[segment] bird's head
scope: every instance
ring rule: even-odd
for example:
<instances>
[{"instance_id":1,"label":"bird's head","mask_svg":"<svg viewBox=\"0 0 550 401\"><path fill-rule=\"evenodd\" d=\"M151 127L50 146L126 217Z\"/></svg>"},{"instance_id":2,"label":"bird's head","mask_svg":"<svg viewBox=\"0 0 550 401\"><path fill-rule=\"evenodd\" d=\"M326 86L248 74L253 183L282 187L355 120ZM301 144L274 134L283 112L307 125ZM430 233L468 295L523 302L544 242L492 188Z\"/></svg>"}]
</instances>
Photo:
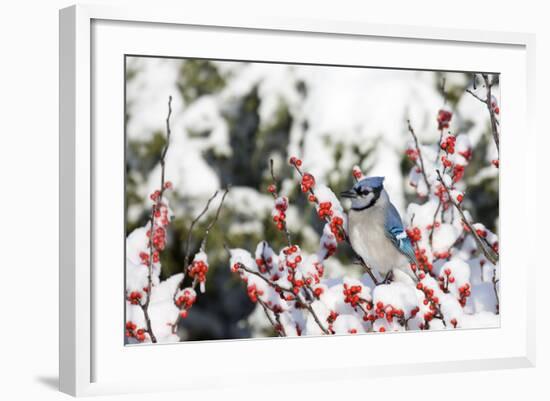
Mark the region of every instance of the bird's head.
<instances>
[{"instance_id":1,"label":"bird's head","mask_svg":"<svg viewBox=\"0 0 550 401\"><path fill-rule=\"evenodd\" d=\"M367 177L357 182L351 189L341 193L341 197L352 199L352 209L358 211L367 209L375 205L383 190L383 185L384 177Z\"/></svg>"}]
</instances>

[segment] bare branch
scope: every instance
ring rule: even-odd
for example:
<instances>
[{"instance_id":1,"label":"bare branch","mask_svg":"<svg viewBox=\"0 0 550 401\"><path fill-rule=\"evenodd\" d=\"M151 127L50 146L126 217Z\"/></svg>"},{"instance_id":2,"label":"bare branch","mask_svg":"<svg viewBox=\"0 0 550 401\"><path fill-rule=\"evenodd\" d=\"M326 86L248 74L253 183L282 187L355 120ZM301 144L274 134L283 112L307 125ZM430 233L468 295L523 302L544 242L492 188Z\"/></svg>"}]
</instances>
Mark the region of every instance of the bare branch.
<instances>
[{"instance_id":1,"label":"bare branch","mask_svg":"<svg viewBox=\"0 0 550 401\"><path fill-rule=\"evenodd\" d=\"M431 190L431 186L428 180L421 151L419 144L419 142L414 130L411 125L410 120L407 120L408 128L408 129L412 136L414 140L415 144L418 154L420 162L421 172L429 193Z\"/></svg>"},{"instance_id":2,"label":"bare branch","mask_svg":"<svg viewBox=\"0 0 550 401\"><path fill-rule=\"evenodd\" d=\"M466 88L466 92L470 94L475 98L484 104L486 104L486 100L483 99L473 92L471 90L467 89Z\"/></svg>"},{"instance_id":3,"label":"bare branch","mask_svg":"<svg viewBox=\"0 0 550 401\"><path fill-rule=\"evenodd\" d=\"M266 316L274 328L277 326L275 321L269 312L270 310L266 304L259 298L257 300L258 302L262 307ZM277 329L278 334L280 334L280 333Z\"/></svg>"},{"instance_id":4,"label":"bare branch","mask_svg":"<svg viewBox=\"0 0 550 401\"><path fill-rule=\"evenodd\" d=\"M495 294L496 300L496 314L499 314L500 312L500 303L498 291L497 284L499 281L500 280L496 279L496 268L493 268L493 274L492 279L493 289Z\"/></svg>"},{"instance_id":5,"label":"bare branch","mask_svg":"<svg viewBox=\"0 0 550 401\"><path fill-rule=\"evenodd\" d=\"M433 244L433 236L435 228L437 217L437 213L438 215L440 208L441 210L442 203L440 199L439 202L435 212L433 216L432 226L431 227L429 237L430 246L434 245Z\"/></svg>"},{"instance_id":6,"label":"bare branch","mask_svg":"<svg viewBox=\"0 0 550 401\"><path fill-rule=\"evenodd\" d=\"M479 96L467 88L465 91L481 102L485 104L488 110L490 118L492 136L498 151L499 151L499 143L498 120L496 119L495 112L492 106L492 87L495 83L489 79L489 75L484 73L480 74L483 79L485 85L486 91L486 98L484 99ZM475 75L474 80L475 82Z\"/></svg>"},{"instance_id":7,"label":"bare branch","mask_svg":"<svg viewBox=\"0 0 550 401\"><path fill-rule=\"evenodd\" d=\"M304 299L301 293L295 294L293 290L288 288L283 287L275 283L262 275L262 274L252 270L247 267L241 263L238 263L238 268L241 269L250 274L252 274L260 278L273 288L281 292L284 292L290 294L298 299L299 302L310 312L313 317L315 321L322 331L326 334L330 334L329 330L325 328L321 321L312 307L310 302Z\"/></svg>"},{"instance_id":8,"label":"bare branch","mask_svg":"<svg viewBox=\"0 0 550 401\"><path fill-rule=\"evenodd\" d=\"M172 112L171 104L172 102L172 96L169 96L168 101L168 111L166 119L166 143L160 157L161 171L161 185L159 193L152 208L150 219L150 234L148 243L149 249L149 258L147 280L147 297L145 303L140 305L143 312L146 325L146 329L153 343L157 342L156 336L154 335L148 310L150 302L152 287L152 275L154 259L153 256L153 245L152 240L155 227L155 211L160 208L163 195L166 188L165 183L165 157L170 144L171 129L170 128L170 119Z\"/></svg>"},{"instance_id":9,"label":"bare branch","mask_svg":"<svg viewBox=\"0 0 550 401\"><path fill-rule=\"evenodd\" d=\"M175 303L176 300L176 294L183 284L188 270L190 258L190 244L192 236L192 231L194 226L207 211L211 203L217 195L219 191L216 191L207 202L204 208L198 216L193 221L188 232L185 254L184 263L183 275L176 288L173 297ZM205 230L204 236L201 242L200 250L205 251L206 247L207 239L211 229L212 229L218 220L226 197L229 192L229 187L225 189L225 190L214 217ZM194 280L192 288L194 289L198 280ZM179 316L176 323L180 321Z\"/></svg>"},{"instance_id":10,"label":"bare branch","mask_svg":"<svg viewBox=\"0 0 550 401\"><path fill-rule=\"evenodd\" d=\"M211 229L214 227L217 222L219 218L220 213L224 203L224 201L230 190L230 187L227 187L224 192L221 199L220 203L217 209L214 217L208 225L205 231L203 239L201 243L200 249L205 252L206 247L207 239Z\"/></svg>"},{"instance_id":11,"label":"bare branch","mask_svg":"<svg viewBox=\"0 0 550 401\"><path fill-rule=\"evenodd\" d=\"M499 150L499 135L497 125L497 121L495 115L494 109L492 106L492 95L491 90L492 92L493 81L489 82L489 78L487 74L482 74L485 84L487 88L487 97L486 102L490 117L492 134L498 152Z\"/></svg>"},{"instance_id":12,"label":"bare branch","mask_svg":"<svg viewBox=\"0 0 550 401\"><path fill-rule=\"evenodd\" d=\"M190 256L190 245L192 238L192 234L194 227L209 209L211 203L218 194L217 189L212 196L208 200L204 208L196 217L192 222L188 231L188 233L185 247L184 266L184 275L187 270L189 264Z\"/></svg>"},{"instance_id":13,"label":"bare branch","mask_svg":"<svg viewBox=\"0 0 550 401\"><path fill-rule=\"evenodd\" d=\"M463 221L467 226L474 238L478 246L487 259L494 265L498 262L499 257L491 248L486 246L486 245L479 236L477 232L470 222L467 219L461 206L455 201L451 195L450 190L445 183L443 179L439 170L436 170L438 175L438 180L444 188L448 196L449 200L453 205L457 209L461 216Z\"/></svg>"}]
</instances>

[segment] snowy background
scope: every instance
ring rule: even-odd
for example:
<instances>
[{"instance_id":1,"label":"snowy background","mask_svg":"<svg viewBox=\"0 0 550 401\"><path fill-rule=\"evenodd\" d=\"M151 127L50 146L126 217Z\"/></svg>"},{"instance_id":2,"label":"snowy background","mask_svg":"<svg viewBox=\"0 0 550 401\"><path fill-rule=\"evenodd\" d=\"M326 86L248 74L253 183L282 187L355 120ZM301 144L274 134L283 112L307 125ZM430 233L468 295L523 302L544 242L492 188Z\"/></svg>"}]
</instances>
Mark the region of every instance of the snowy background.
<instances>
[{"instance_id":1,"label":"snowy background","mask_svg":"<svg viewBox=\"0 0 550 401\"><path fill-rule=\"evenodd\" d=\"M337 193L353 185L351 170L357 164L366 175L385 175L385 187L406 224L417 210L411 203L419 201L418 191L410 185L412 164L405 155L412 139L406 125L409 118L421 143L437 143L440 137L436 119L440 108L452 109L451 131L467 139L473 155L465 171L463 187L467 189L463 203L474 221L496 233L498 226L498 170L490 163L499 158L490 135L489 115L481 103L464 90L472 87L472 74L313 66L128 57L127 62L126 114L127 235L146 225L150 214L149 194L158 188L160 180L159 158L165 142L165 123L168 96L172 96L172 140L166 156L166 179L172 181L173 189L166 195L175 218L167 228L167 246L161 257L160 281L183 271L184 245L191 222L216 190L231 185L220 219L209 235L208 256L209 264L206 292L198 297L187 317L179 322L178 335L187 340L242 338L276 335L260 307L248 298L246 285L229 270L229 259L223 245L254 251L259 241L266 240L276 250L286 243L272 223L273 198L266 190L270 183L269 160L274 159L275 173L282 181L281 190L291 201L287 214L288 227L304 252L316 253L324 226L300 191L294 172L288 164L289 156L297 155L303 162L306 170ZM324 262L325 277L362 280L364 272L353 262L353 255L346 244L341 244L335 255ZM480 296L471 298L470 313L492 313L496 306L491 291L483 287L489 279L482 265L476 272L470 264L469 282L480 285ZM197 225L193 231L192 252L198 251L207 220ZM463 324L467 327L496 326L498 322L495 315ZM498 84L492 92L498 99Z\"/></svg>"}]
</instances>

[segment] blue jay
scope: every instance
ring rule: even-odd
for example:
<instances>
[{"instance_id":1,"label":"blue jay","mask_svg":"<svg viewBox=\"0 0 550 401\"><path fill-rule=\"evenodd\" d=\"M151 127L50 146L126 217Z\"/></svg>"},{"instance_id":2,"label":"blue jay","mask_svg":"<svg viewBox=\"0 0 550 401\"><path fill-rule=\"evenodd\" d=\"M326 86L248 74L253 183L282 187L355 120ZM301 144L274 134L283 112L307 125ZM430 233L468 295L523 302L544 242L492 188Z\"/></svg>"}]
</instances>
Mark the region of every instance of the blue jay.
<instances>
[{"instance_id":1,"label":"blue jay","mask_svg":"<svg viewBox=\"0 0 550 401\"><path fill-rule=\"evenodd\" d=\"M397 269L402 271L412 278L415 278L410 268L411 263L417 264L415 253L410 240L405 231L399 213L389 199L388 195L383 186L384 177L367 177L355 184L352 189L342 192L341 196L352 200L351 208L348 214L348 231L351 245L354 251L373 269L386 276Z\"/></svg>"}]
</instances>

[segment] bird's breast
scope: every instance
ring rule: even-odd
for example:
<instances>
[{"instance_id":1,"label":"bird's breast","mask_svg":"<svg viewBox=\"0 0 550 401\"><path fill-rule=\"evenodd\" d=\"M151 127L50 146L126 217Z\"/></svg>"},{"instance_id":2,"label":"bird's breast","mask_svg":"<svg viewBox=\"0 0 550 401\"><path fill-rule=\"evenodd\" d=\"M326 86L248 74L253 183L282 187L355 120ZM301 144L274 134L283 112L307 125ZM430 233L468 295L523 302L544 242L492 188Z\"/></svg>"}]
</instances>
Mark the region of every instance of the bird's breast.
<instances>
[{"instance_id":1,"label":"bird's breast","mask_svg":"<svg viewBox=\"0 0 550 401\"><path fill-rule=\"evenodd\" d=\"M403 263L403 256L395 247L391 241L387 238L384 227L384 215L375 209L371 210L368 209L363 211L357 211L351 210L349 216L349 234L351 243L353 248L363 259L366 263L376 270L384 274Z\"/></svg>"}]
</instances>

